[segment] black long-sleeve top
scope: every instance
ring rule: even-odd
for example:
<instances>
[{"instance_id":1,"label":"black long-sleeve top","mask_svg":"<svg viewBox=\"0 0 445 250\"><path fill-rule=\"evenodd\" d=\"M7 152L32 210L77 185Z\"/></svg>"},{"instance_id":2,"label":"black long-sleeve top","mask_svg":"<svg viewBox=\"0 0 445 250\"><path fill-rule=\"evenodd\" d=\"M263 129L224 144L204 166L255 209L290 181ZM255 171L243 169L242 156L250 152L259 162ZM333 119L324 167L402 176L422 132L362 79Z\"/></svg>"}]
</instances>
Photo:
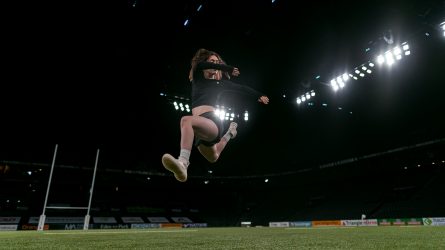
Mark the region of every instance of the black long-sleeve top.
<instances>
[{"instance_id":1,"label":"black long-sleeve top","mask_svg":"<svg viewBox=\"0 0 445 250\"><path fill-rule=\"evenodd\" d=\"M221 70L225 72L231 73L234 69L234 67L229 65L210 63L212 62L202 62L198 63L194 72L193 71L192 90L192 108L199 106L204 105L216 106L219 96L222 92L229 91L234 91L248 94L253 96L258 99L260 97L265 95L259 92L248 86L238 84L228 80L205 79L202 70L208 69L212 69Z\"/></svg>"}]
</instances>

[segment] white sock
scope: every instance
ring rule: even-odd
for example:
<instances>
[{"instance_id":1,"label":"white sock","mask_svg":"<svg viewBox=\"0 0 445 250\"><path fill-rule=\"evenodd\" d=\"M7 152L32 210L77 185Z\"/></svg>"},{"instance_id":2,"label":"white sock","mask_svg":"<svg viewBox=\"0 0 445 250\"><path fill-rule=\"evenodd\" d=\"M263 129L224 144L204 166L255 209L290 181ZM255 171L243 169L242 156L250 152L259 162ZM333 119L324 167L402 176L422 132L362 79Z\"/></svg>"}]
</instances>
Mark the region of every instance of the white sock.
<instances>
[{"instance_id":1,"label":"white sock","mask_svg":"<svg viewBox=\"0 0 445 250\"><path fill-rule=\"evenodd\" d=\"M185 149L181 149L180 151L180 155L178 159L179 160L185 164L185 166L188 166L189 164L189 160L191 152L190 150Z\"/></svg>"},{"instance_id":2,"label":"white sock","mask_svg":"<svg viewBox=\"0 0 445 250\"><path fill-rule=\"evenodd\" d=\"M228 132L222 137L225 138L227 142L231 139L232 136L230 132Z\"/></svg>"}]
</instances>

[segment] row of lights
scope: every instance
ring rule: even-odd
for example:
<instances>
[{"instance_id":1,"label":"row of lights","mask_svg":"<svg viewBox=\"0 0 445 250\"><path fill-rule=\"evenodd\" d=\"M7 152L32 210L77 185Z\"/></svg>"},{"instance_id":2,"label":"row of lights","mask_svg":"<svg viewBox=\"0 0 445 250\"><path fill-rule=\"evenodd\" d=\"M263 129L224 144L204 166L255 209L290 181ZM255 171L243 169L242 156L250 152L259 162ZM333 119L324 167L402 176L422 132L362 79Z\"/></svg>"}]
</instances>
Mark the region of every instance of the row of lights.
<instances>
[{"instance_id":1,"label":"row of lights","mask_svg":"<svg viewBox=\"0 0 445 250\"><path fill-rule=\"evenodd\" d=\"M217 104L217 107L215 111L215 114L222 120L228 120L232 121L236 118L234 117L239 117L239 114L235 114L234 112L229 112L233 109L222 106L218 106ZM191 112L189 103L187 104L180 102L174 101L173 104L175 110L179 110L183 112L187 112L189 113ZM244 122L249 120L249 114L247 110L246 110L243 115Z\"/></svg>"},{"instance_id":2,"label":"row of lights","mask_svg":"<svg viewBox=\"0 0 445 250\"><path fill-rule=\"evenodd\" d=\"M373 62L369 61L359 66L354 69L353 73L345 73L340 76L334 78L330 81L330 85L333 90L336 91L345 87L347 81L351 78L357 81L359 78L363 78L367 75L369 75L373 72L372 69L375 65ZM386 63L389 67L397 61L402 59L404 55L405 56L409 56L411 53L409 45L407 42L403 42L400 48L398 45L394 48L385 52L382 54L378 55L376 60L379 65Z\"/></svg>"},{"instance_id":3,"label":"row of lights","mask_svg":"<svg viewBox=\"0 0 445 250\"><path fill-rule=\"evenodd\" d=\"M355 68L353 73L345 73L339 76L333 78L330 82L330 86L335 92L345 87L347 81L351 78L357 80L364 77L368 74L372 74L372 69L375 65L373 62L369 61ZM378 65L382 65L385 63L389 66L393 65L396 61L400 60L405 56L409 56L411 53L409 43L405 42L400 45L402 46L397 46L392 49L385 52L377 56L376 61ZM303 95L297 98L297 103L300 104L311 98L306 94ZM439 26L445 38L445 22L442 22ZM320 76L317 76L316 79L320 78ZM369 51L369 49L366 50ZM282 96L285 97L285 95Z\"/></svg>"},{"instance_id":4,"label":"row of lights","mask_svg":"<svg viewBox=\"0 0 445 250\"><path fill-rule=\"evenodd\" d=\"M316 95L314 90L311 90L311 91L304 94L298 97L297 98L296 100L297 104L300 104L306 101L311 99L311 97L314 97Z\"/></svg>"},{"instance_id":5,"label":"row of lights","mask_svg":"<svg viewBox=\"0 0 445 250\"><path fill-rule=\"evenodd\" d=\"M405 43L402 44L402 49L398 46L394 48L391 50L386 51L385 53L378 56L377 57L377 63L380 65L386 62L387 65L390 66L397 60L401 60L403 55L408 57L411 53L409 45L406 41Z\"/></svg>"},{"instance_id":6,"label":"row of lights","mask_svg":"<svg viewBox=\"0 0 445 250\"><path fill-rule=\"evenodd\" d=\"M180 102L178 105L178 102L174 101L173 104L176 110L187 111L185 112L190 112L190 106L188 104L184 104Z\"/></svg>"}]
</instances>

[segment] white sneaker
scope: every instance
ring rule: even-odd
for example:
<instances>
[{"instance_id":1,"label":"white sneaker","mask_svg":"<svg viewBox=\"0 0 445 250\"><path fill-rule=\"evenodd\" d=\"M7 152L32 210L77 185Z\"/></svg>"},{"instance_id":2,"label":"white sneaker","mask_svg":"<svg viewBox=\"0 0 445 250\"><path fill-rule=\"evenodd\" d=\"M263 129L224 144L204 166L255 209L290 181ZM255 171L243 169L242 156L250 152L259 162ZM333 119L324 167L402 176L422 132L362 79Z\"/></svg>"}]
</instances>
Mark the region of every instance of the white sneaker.
<instances>
[{"instance_id":1,"label":"white sneaker","mask_svg":"<svg viewBox=\"0 0 445 250\"><path fill-rule=\"evenodd\" d=\"M170 171L173 172L176 179L181 182L185 182L187 179L187 168L184 163L173 157L172 155L168 154L164 154L162 157L162 163L165 168Z\"/></svg>"},{"instance_id":2,"label":"white sneaker","mask_svg":"<svg viewBox=\"0 0 445 250\"><path fill-rule=\"evenodd\" d=\"M237 134L237 123L235 122L231 122L229 127L228 132L229 133L231 134L231 139L235 138Z\"/></svg>"}]
</instances>

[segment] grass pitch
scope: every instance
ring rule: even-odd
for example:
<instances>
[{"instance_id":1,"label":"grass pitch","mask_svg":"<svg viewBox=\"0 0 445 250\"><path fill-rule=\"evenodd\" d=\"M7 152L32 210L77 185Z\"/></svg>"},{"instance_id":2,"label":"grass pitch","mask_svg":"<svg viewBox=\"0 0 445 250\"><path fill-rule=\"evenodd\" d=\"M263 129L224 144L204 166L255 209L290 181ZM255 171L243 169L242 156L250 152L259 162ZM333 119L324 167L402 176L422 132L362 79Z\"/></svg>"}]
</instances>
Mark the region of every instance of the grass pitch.
<instances>
[{"instance_id":1,"label":"grass pitch","mask_svg":"<svg viewBox=\"0 0 445 250\"><path fill-rule=\"evenodd\" d=\"M117 229L111 230L76 230L70 231L60 230L37 232L39 231L8 231L0 232L0 249L164 249L295 249L439 249L445 249L445 227L408 226L410 227L371 227L315 228L210 228L184 229L157 229L143 230L131 229L121 230Z\"/></svg>"}]
</instances>

